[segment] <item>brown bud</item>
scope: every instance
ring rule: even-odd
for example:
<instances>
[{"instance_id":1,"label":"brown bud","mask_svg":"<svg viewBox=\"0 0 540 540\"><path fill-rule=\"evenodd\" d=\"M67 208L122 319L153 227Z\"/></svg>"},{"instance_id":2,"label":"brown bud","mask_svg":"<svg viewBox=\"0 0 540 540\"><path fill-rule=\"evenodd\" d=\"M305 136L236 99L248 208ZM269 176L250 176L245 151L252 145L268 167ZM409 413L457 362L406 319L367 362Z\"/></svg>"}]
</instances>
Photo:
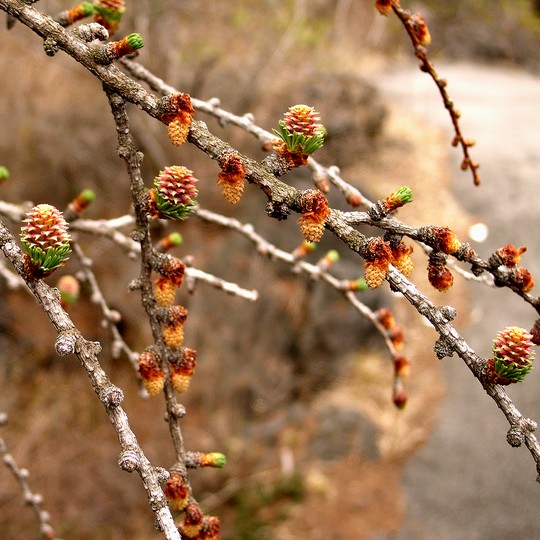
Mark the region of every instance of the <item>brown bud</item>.
<instances>
[{"instance_id":1,"label":"brown bud","mask_svg":"<svg viewBox=\"0 0 540 540\"><path fill-rule=\"evenodd\" d=\"M145 351L139 355L138 364L138 371L147 392L151 395L156 395L162 391L164 386L165 374L159 363L157 356L153 352Z\"/></svg>"},{"instance_id":2,"label":"brown bud","mask_svg":"<svg viewBox=\"0 0 540 540\"><path fill-rule=\"evenodd\" d=\"M212 516L204 516L202 525L196 540L219 540L220 536L220 532L221 524L219 518Z\"/></svg>"},{"instance_id":3,"label":"brown bud","mask_svg":"<svg viewBox=\"0 0 540 540\"><path fill-rule=\"evenodd\" d=\"M447 267L444 261L437 258L430 258L428 268L428 280L433 287L442 292L446 292L453 284L453 275Z\"/></svg>"},{"instance_id":4,"label":"brown bud","mask_svg":"<svg viewBox=\"0 0 540 540\"><path fill-rule=\"evenodd\" d=\"M179 93L167 96L162 99L161 105L165 112L161 116L161 121L168 125L168 135L172 143L178 146L182 144L186 141L193 118L194 110L192 106L190 94L184 93Z\"/></svg>"},{"instance_id":5,"label":"brown bud","mask_svg":"<svg viewBox=\"0 0 540 540\"><path fill-rule=\"evenodd\" d=\"M198 504L196 503L190 503L185 507L184 512L185 512L181 526L181 535L190 538L196 538L202 526L203 520L203 514Z\"/></svg>"},{"instance_id":6,"label":"brown bud","mask_svg":"<svg viewBox=\"0 0 540 540\"><path fill-rule=\"evenodd\" d=\"M537 319L534 324L534 325L530 331L531 336L531 340L536 346L540 345L540 319Z\"/></svg>"},{"instance_id":7,"label":"brown bud","mask_svg":"<svg viewBox=\"0 0 540 540\"><path fill-rule=\"evenodd\" d=\"M435 227L430 227L429 235L431 242L433 248L447 254L452 254L459 250L461 246L461 244L454 233L447 227Z\"/></svg>"},{"instance_id":8,"label":"brown bud","mask_svg":"<svg viewBox=\"0 0 540 540\"><path fill-rule=\"evenodd\" d=\"M180 362L174 362L170 364L170 374L171 380L174 390L180 393L186 392L189 388L192 376L195 370L197 361L196 358L196 350L187 348L184 348L182 352L182 358Z\"/></svg>"},{"instance_id":9,"label":"brown bud","mask_svg":"<svg viewBox=\"0 0 540 540\"><path fill-rule=\"evenodd\" d=\"M526 252L527 248L523 246L518 248L510 244L506 244L506 245L496 251L495 254L500 260L501 264L509 268L513 268L519 265L520 261L520 256Z\"/></svg>"},{"instance_id":10,"label":"brown bud","mask_svg":"<svg viewBox=\"0 0 540 540\"><path fill-rule=\"evenodd\" d=\"M392 399L395 406L400 409L404 409L406 405L407 401L407 395L404 387L399 378L396 378L394 385Z\"/></svg>"},{"instance_id":11,"label":"brown bud","mask_svg":"<svg viewBox=\"0 0 540 540\"><path fill-rule=\"evenodd\" d=\"M185 509L189 502L189 490L184 477L179 473L175 471L172 471L164 487L164 493L172 509L181 511Z\"/></svg>"},{"instance_id":12,"label":"brown bud","mask_svg":"<svg viewBox=\"0 0 540 540\"><path fill-rule=\"evenodd\" d=\"M392 313L388 308L380 308L375 314L377 319L385 329L389 330L396 327L396 323Z\"/></svg>"},{"instance_id":13,"label":"brown bud","mask_svg":"<svg viewBox=\"0 0 540 540\"><path fill-rule=\"evenodd\" d=\"M405 356L399 354L394 357L394 372L396 376L408 376L410 368L410 364L408 360Z\"/></svg>"},{"instance_id":14,"label":"brown bud","mask_svg":"<svg viewBox=\"0 0 540 540\"><path fill-rule=\"evenodd\" d=\"M359 192L355 190L356 191L351 191L347 194L346 198L346 202L354 208L356 208L360 206L364 201L363 197L361 196Z\"/></svg>"},{"instance_id":15,"label":"brown bud","mask_svg":"<svg viewBox=\"0 0 540 540\"><path fill-rule=\"evenodd\" d=\"M363 266L365 269L365 280L370 288L376 288L380 286L387 275L392 258L392 253L390 245L379 237L375 237L368 240L364 247L364 257L366 261Z\"/></svg>"},{"instance_id":16,"label":"brown bud","mask_svg":"<svg viewBox=\"0 0 540 540\"><path fill-rule=\"evenodd\" d=\"M403 336L403 332L401 328L400 327L396 327L396 328L390 331L389 332L389 338L394 346L396 350L401 350L403 347L404 340Z\"/></svg>"},{"instance_id":17,"label":"brown bud","mask_svg":"<svg viewBox=\"0 0 540 540\"><path fill-rule=\"evenodd\" d=\"M324 231L324 227L327 217L331 214L326 197L318 190L307 190L300 196L300 204L302 215L298 221L300 225L303 236L309 242L319 242Z\"/></svg>"},{"instance_id":18,"label":"brown bud","mask_svg":"<svg viewBox=\"0 0 540 540\"><path fill-rule=\"evenodd\" d=\"M410 17L409 22L411 28L413 33L416 40L420 45L427 46L431 43L431 36L424 18L420 13L416 13Z\"/></svg>"},{"instance_id":19,"label":"brown bud","mask_svg":"<svg viewBox=\"0 0 540 540\"><path fill-rule=\"evenodd\" d=\"M231 153L226 155L220 164L222 169L218 176L218 185L222 187L222 192L225 198L229 203L234 204L238 203L243 193L246 174L246 170L242 160L238 154Z\"/></svg>"},{"instance_id":20,"label":"brown bud","mask_svg":"<svg viewBox=\"0 0 540 540\"><path fill-rule=\"evenodd\" d=\"M517 268L513 272L514 283L519 287L521 291L525 293L529 292L533 289L534 285L534 280L531 274L527 269L523 268Z\"/></svg>"}]
</instances>

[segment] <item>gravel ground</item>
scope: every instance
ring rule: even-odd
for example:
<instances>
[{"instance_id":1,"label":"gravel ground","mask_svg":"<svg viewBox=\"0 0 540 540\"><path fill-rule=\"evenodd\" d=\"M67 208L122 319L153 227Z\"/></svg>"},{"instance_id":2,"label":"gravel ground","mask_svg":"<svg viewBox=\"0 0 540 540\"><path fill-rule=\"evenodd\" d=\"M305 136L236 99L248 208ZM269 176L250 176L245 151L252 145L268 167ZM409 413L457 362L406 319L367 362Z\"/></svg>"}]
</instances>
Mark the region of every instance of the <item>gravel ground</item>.
<instances>
[{"instance_id":1,"label":"gravel ground","mask_svg":"<svg viewBox=\"0 0 540 540\"><path fill-rule=\"evenodd\" d=\"M406 517L400 530L391 535L378 535L372 540L515 540L540 538L540 485L535 482L536 473L533 459L525 448L513 449L506 442L507 421L458 358L444 360L447 394L440 407L438 424L428 443L411 458L404 473ZM481 187L474 188L469 174L459 171L460 153L453 149L455 171L454 190L464 209L489 228L489 237L481 244L471 243L484 258L506 243L529 247L521 262L540 280L540 215L538 208L540 184L540 79L510 67L452 64L439 66L439 73L449 81L448 91L462 114L462 126L466 137L473 137L478 142L471 155L481 163ZM491 341L499 329L512 325L530 328L535 320L535 311L507 290L492 290L482 285L470 283L470 323L462 329L462 334L479 354L489 356ZM393 104L404 108L448 133L448 141L452 138L450 123L433 82L413 66L388 71L376 81L382 92ZM540 369L536 369L524 383L510 388L509 394L524 415L540 421Z\"/></svg>"}]
</instances>

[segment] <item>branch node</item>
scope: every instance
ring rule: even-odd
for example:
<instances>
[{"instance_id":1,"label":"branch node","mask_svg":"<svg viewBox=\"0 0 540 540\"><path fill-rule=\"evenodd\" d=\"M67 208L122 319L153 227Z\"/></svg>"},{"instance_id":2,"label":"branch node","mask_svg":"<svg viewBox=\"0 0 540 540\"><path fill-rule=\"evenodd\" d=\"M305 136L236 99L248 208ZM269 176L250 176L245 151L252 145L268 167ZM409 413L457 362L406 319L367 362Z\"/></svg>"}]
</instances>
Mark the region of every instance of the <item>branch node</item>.
<instances>
[{"instance_id":1,"label":"branch node","mask_svg":"<svg viewBox=\"0 0 540 540\"><path fill-rule=\"evenodd\" d=\"M446 357L452 357L455 350L453 346L450 341L445 338L441 336L435 343L434 348L435 353L438 359L442 360Z\"/></svg>"},{"instance_id":2,"label":"branch node","mask_svg":"<svg viewBox=\"0 0 540 540\"><path fill-rule=\"evenodd\" d=\"M75 28L71 31L75 36L84 41L88 43L96 39L103 41L107 40L109 37L109 33L105 27L98 23L93 22L91 23L85 24Z\"/></svg>"},{"instance_id":3,"label":"branch node","mask_svg":"<svg viewBox=\"0 0 540 540\"><path fill-rule=\"evenodd\" d=\"M442 317L447 321L445 322L450 322L454 320L456 318L457 314L457 310L451 306L446 305L448 306L443 306L439 308L439 312Z\"/></svg>"},{"instance_id":4,"label":"branch node","mask_svg":"<svg viewBox=\"0 0 540 540\"><path fill-rule=\"evenodd\" d=\"M291 212L290 208L284 202L280 201L275 201L269 200L266 207L266 212L269 217L274 218L280 221L286 220L288 216Z\"/></svg>"},{"instance_id":5,"label":"branch node","mask_svg":"<svg viewBox=\"0 0 540 540\"><path fill-rule=\"evenodd\" d=\"M525 436L522 429L518 425L514 425L507 431L507 442L513 447L520 447L525 440Z\"/></svg>"},{"instance_id":6,"label":"branch node","mask_svg":"<svg viewBox=\"0 0 540 540\"><path fill-rule=\"evenodd\" d=\"M154 471L157 477L158 482L161 484L165 483L169 478L170 474L168 470L162 467L156 466L158 467L154 467Z\"/></svg>"},{"instance_id":7,"label":"branch node","mask_svg":"<svg viewBox=\"0 0 540 540\"><path fill-rule=\"evenodd\" d=\"M59 47L57 42L54 38L50 37L47 37L44 41L43 45L44 49L46 55L51 57L55 56L58 51L59 51Z\"/></svg>"},{"instance_id":8,"label":"branch node","mask_svg":"<svg viewBox=\"0 0 540 540\"><path fill-rule=\"evenodd\" d=\"M133 230L130 235L132 239L136 242L140 242L139 243L143 241L145 237L145 230L142 228L138 228L134 230Z\"/></svg>"},{"instance_id":9,"label":"branch node","mask_svg":"<svg viewBox=\"0 0 540 540\"><path fill-rule=\"evenodd\" d=\"M113 385L108 386L100 392L99 397L102 402L108 409L112 409L116 408L122 404L124 397L124 395L121 389Z\"/></svg>"},{"instance_id":10,"label":"branch node","mask_svg":"<svg viewBox=\"0 0 540 540\"><path fill-rule=\"evenodd\" d=\"M531 433L537 430L538 424L533 420L529 418L526 418L522 420L521 425L521 429L524 431Z\"/></svg>"},{"instance_id":11,"label":"branch node","mask_svg":"<svg viewBox=\"0 0 540 540\"><path fill-rule=\"evenodd\" d=\"M186 413L186 409L185 408L182 404L176 403L169 408L168 413L172 418L179 419L184 417Z\"/></svg>"},{"instance_id":12,"label":"branch node","mask_svg":"<svg viewBox=\"0 0 540 540\"><path fill-rule=\"evenodd\" d=\"M142 288L142 284L140 279L133 279L128 285L128 291L132 292L135 291L139 290Z\"/></svg>"},{"instance_id":13,"label":"branch node","mask_svg":"<svg viewBox=\"0 0 540 540\"><path fill-rule=\"evenodd\" d=\"M56 340L55 345L55 349L58 355L63 357L75 352L75 347L77 339L77 333L73 330L67 330L59 333Z\"/></svg>"},{"instance_id":14,"label":"branch node","mask_svg":"<svg viewBox=\"0 0 540 540\"><path fill-rule=\"evenodd\" d=\"M131 473L138 469L140 465L140 456L138 451L132 448L128 448L121 453L118 462L119 467L123 470L127 472Z\"/></svg>"}]
</instances>

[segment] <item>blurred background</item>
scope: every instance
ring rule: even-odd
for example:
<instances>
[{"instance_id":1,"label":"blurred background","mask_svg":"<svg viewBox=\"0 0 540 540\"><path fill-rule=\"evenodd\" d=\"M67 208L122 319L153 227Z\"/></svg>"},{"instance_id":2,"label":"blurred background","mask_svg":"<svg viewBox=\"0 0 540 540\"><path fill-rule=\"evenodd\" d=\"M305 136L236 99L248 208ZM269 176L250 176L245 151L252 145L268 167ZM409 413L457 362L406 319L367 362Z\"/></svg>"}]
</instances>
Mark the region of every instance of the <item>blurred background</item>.
<instances>
[{"instance_id":1,"label":"blurred background","mask_svg":"<svg viewBox=\"0 0 540 540\"><path fill-rule=\"evenodd\" d=\"M198 350L199 366L186 396L185 438L189 451L222 451L229 457L226 469L195 471L191 476L194 493L205 510L222 518L223 538L232 540L303 539L425 540L534 538L539 536L538 488L533 460L525 449L512 449L505 441L507 422L458 358L437 361L432 348L437 336L405 301L383 287L360 298L373 309L389 306L405 332L405 353L411 362L407 408L399 412L391 402L392 365L372 327L326 285L292 274L289 268L256 255L247 240L193 218L178 225L155 224L155 239L176 229L185 240L173 253L180 257L192 256L196 267L260 292L260 300L253 305L200 284L192 296L182 289L177 300L189 309L185 344ZM414 190L415 202L400 211L399 218L410 225L447 224L465 241L473 224L484 223L487 237L469 239L484 259L504 243L529 246L522 264L540 276L538 217L534 203L540 183L537 128L540 120L540 23L538 2L523 0L402 2L404 7L424 14L432 34L431 57L461 113L464 135L478 140L472 158L481 162L481 186L475 189L469 174L459 171L460 153L451 147L451 126L432 80L418 70L407 36L395 17L381 18L370 0L287 0L213 2L129 0L118 36L140 31L146 41L138 60L169 84L200 99L220 98L222 106L236 114L253 113L258 124L270 131L291 104L306 103L320 111L329 136L318 158L324 165L339 165L343 176L373 200L407 184ZM110 540L159 538L140 480L117 469L117 439L76 358L59 358L54 351L55 331L25 291L12 291L0 280L0 410L9 414L9 423L0 432L19 464L31 470L30 485L42 495L59 538ZM12 177L2 188L3 200L45 202L64 208L82 189L92 188L98 196L85 218L110 218L130 212L131 199L124 164L116 155L116 132L101 85L65 54L45 57L40 39L19 23L10 31L0 30L0 66L4 74L0 107L0 164L9 168ZM302 241L295 218L278 223L265 216L265 196L249 186L237 207L227 205L215 185L219 167L194 148L170 146L164 126L131 107L130 119L136 141L145 154L144 171L147 186L164 165L183 164L196 172L202 206L254 224L259 232L283 249L292 250ZM125 358L112 358L109 333L83 285L83 296L69 313L86 338L103 343L102 363L114 382L124 390L126 410L142 448L154 464L169 467L174 459L161 398L142 399L133 369ZM450 293L437 293L426 283L426 260L417 247L412 280L438 304L451 304L459 310L456 326L480 355L487 356L496 331L510 325L532 326L535 313L513 294L457 279ZM139 267L112 243L81 234L78 239L93 265L111 307L122 313L121 333L133 350L144 350L151 338L137 295L126 289ZM37 539L37 523L9 472L0 468L0 538ZM253 158L265 157L258 143L239 130L198 113L214 133ZM340 250L336 276L353 279L362 275L361 262L326 234L310 261L315 262L329 249ZM525 415L540 419L537 372L508 392ZM43 0L35 6L50 15L72 6L68 1ZM298 170L285 179L302 189L312 184L308 170ZM78 272L75 260L46 280L53 286L61 274ZM328 195L333 208L348 208L338 193ZM7 223L16 234L20 224Z\"/></svg>"}]
</instances>

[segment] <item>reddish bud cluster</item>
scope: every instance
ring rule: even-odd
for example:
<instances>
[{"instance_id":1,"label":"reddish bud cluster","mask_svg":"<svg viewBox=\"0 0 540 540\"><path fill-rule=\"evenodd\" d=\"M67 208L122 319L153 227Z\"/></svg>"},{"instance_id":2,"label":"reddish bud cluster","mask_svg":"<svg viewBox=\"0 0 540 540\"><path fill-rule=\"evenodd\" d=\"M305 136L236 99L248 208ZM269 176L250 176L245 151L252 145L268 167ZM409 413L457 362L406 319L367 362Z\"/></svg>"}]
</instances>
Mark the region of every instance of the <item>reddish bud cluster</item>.
<instances>
[{"instance_id":1,"label":"reddish bud cluster","mask_svg":"<svg viewBox=\"0 0 540 540\"><path fill-rule=\"evenodd\" d=\"M506 244L506 245L496 251L492 256L489 261L492 265L497 267L503 265L509 268L514 268L519 265L520 261L521 255L526 252L527 248L523 246L518 248L510 244Z\"/></svg>"},{"instance_id":2,"label":"reddish bud cluster","mask_svg":"<svg viewBox=\"0 0 540 540\"><path fill-rule=\"evenodd\" d=\"M204 516L202 525L196 540L219 540L220 536L221 524L219 518L212 516Z\"/></svg>"},{"instance_id":3,"label":"reddish bud cluster","mask_svg":"<svg viewBox=\"0 0 540 540\"><path fill-rule=\"evenodd\" d=\"M400 409L404 409L406 405L408 398L404 387L402 382L400 378L396 377L394 383L392 396L392 400L395 406Z\"/></svg>"},{"instance_id":4,"label":"reddish bud cluster","mask_svg":"<svg viewBox=\"0 0 540 540\"><path fill-rule=\"evenodd\" d=\"M540 345L540 319L537 319L534 324L534 325L530 331L531 336L531 340L536 346Z\"/></svg>"},{"instance_id":5,"label":"reddish bud cluster","mask_svg":"<svg viewBox=\"0 0 540 540\"><path fill-rule=\"evenodd\" d=\"M404 355L399 354L394 357L394 370L395 376L401 377L405 377L409 375L410 365L409 361Z\"/></svg>"},{"instance_id":6,"label":"reddish bud cluster","mask_svg":"<svg viewBox=\"0 0 540 540\"><path fill-rule=\"evenodd\" d=\"M292 169L307 165L308 161L308 155L303 153L294 152L288 149L284 141L280 140L275 140L273 143L273 149L284 158L287 162L289 167Z\"/></svg>"},{"instance_id":7,"label":"reddish bud cluster","mask_svg":"<svg viewBox=\"0 0 540 540\"><path fill-rule=\"evenodd\" d=\"M189 128L192 122L195 111L192 106L190 94L184 93L177 93L166 97L163 101L165 112L161 117L161 121L168 125L168 134L169 138L174 145L179 146L187 140L187 136L189 132Z\"/></svg>"},{"instance_id":8,"label":"reddish bud cluster","mask_svg":"<svg viewBox=\"0 0 540 540\"><path fill-rule=\"evenodd\" d=\"M419 45L428 46L431 42L431 36L428 28L424 18L420 13L416 13L409 18L409 24L415 39Z\"/></svg>"},{"instance_id":9,"label":"reddish bud cluster","mask_svg":"<svg viewBox=\"0 0 540 540\"><path fill-rule=\"evenodd\" d=\"M179 531L183 537L192 538L196 538L201 529L203 521L203 514L198 504L196 503L189 503L184 510L184 515L182 523L179 528Z\"/></svg>"},{"instance_id":10,"label":"reddish bud cluster","mask_svg":"<svg viewBox=\"0 0 540 540\"><path fill-rule=\"evenodd\" d=\"M183 475L176 471L172 471L164 487L164 493L172 509L180 511L185 509L189 502L189 491L186 480Z\"/></svg>"},{"instance_id":11,"label":"reddish bud cluster","mask_svg":"<svg viewBox=\"0 0 540 540\"><path fill-rule=\"evenodd\" d=\"M183 278L185 274L185 266L179 259L175 258L169 258L168 263L165 267L161 269L161 273L169 279L175 286L180 287L183 281Z\"/></svg>"},{"instance_id":12,"label":"reddish bud cluster","mask_svg":"<svg viewBox=\"0 0 540 540\"><path fill-rule=\"evenodd\" d=\"M158 357L152 351L145 351L139 355L138 364L138 371L145 388L150 395L155 395L161 392L164 386L165 374L159 363Z\"/></svg>"},{"instance_id":13,"label":"reddish bud cluster","mask_svg":"<svg viewBox=\"0 0 540 540\"><path fill-rule=\"evenodd\" d=\"M453 284L453 275L447 267L443 258L437 257L430 257L428 267L428 279L431 285L436 289L442 292L445 292L450 289Z\"/></svg>"},{"instance_id":14,"label":"reddish bud cluster","mask_svg":"<svg viewBox=\"0 0 540 540\"><path fill-rule=\"evenodd\" d=\"M246 174L246 168L240 156L234 153L228 153L220 163L221 171L218 176L218 184L221 188L224 197L229 203L234 204L238 203L241 198L243 193Z\"/></svg>"},{"instance_id":15,"label":"reddish bud cluster","mask_svg":"<svg viewBox=\"0 0 540 540\"><path fill-rule=\"evenodd\" d=\"M391 311L387 308L382 308L377 311L375 315L377 320L384 328L387 332L388 336L396 350L401 350L403 347L403 332L401 328L397 323Z\"/></svg>"},{"instance_id":16,"label":"reddish bud cluster","mask_svg":"<svg viewBox=\"0 0 540 540\"><path fill-rule=\"evenodd\" d=\"M195 370L197 362L197 354L195 349L185 348L182 351L182 357L180 362L170 362L170 375L172 384L175 391L182 393L186 392L189 388L192 376Z\"/></svg>"},{"instance_id":17,"label":"reddish bud cluster","mask_svg":"<svg viewBox=\"0 0 540 540\"><path fill-rule=\"evenodd\" d=\"M530 291L534 286L534 280L530 272L524 268L517 268L520 262L522 254L526 252L527 248L523 246L518 248L510 244L507 244L499 249L490 257L488 261L492 269L495 270L500 266L504 266L511 269L510 278L511 283L518 288L521 292L526 293Z\"/></svg>"},{"instance_id":18,"label":"reddish bud cluster","mask_svg":"<svg viewBox=\"0 0 540 540\"><path fill-rule=\"evenodd\" d=\"M519 268L513 270L513 280L515 284L521 291L525 293L529 292L533 289L534 285L534 280L531 274L527 269L523 268Z\"/></svg>"},{"instance_id":19,"label":"reddish bud cluster","mask_svg":"<svg viewBox=\"0 0 540 540\"><path fill-rule=\"evenodd\" d=\"M319 190L307 190L300 196L300 204L302 215L298 221L300 225L303 236L309 242L319 242L324 231L324 226L327 218L330 214L330 211L327 199Z\"/></svg>"},{"instance_id":20,"label":"reddish bud cluster","mask_svg":"<svg viewBox=\"0 0 540 540\"><path fill-rule=\"evenodd\" d=\"M364 248L364 257L366 261L363 266L365 269L365 280L370 288L376 288L380 286L388 273L389 267L392 261L392 251L390 245L381 238L376 237L369 239Z\"/></svg>"},{"instance_id":21,"label":"reddish bud cluster","mask_svg":"<svg viewBox=\"0 0 540 540\"><path fill-rule=\"evenodd\" d=\"M163 339L165 344L172 350L177 350L181 348L184 338L184 333L183 326L189 312L183 306L172 306L169 311L169 317L164 329L163 330Z\"/></svg>"},{"instance_id":22,"label":"reddish bud cluster","mask_svg":"<svg viewBox=\"0 0 540 540\"><path fill-rule=\"evenodd\" d=\"M433 248L446 254L452 254L459 250L462 245L453 231L452 231L447 227L434 226L429 228L428 237L427 239Z\"/></svg>"}]
</instances>

